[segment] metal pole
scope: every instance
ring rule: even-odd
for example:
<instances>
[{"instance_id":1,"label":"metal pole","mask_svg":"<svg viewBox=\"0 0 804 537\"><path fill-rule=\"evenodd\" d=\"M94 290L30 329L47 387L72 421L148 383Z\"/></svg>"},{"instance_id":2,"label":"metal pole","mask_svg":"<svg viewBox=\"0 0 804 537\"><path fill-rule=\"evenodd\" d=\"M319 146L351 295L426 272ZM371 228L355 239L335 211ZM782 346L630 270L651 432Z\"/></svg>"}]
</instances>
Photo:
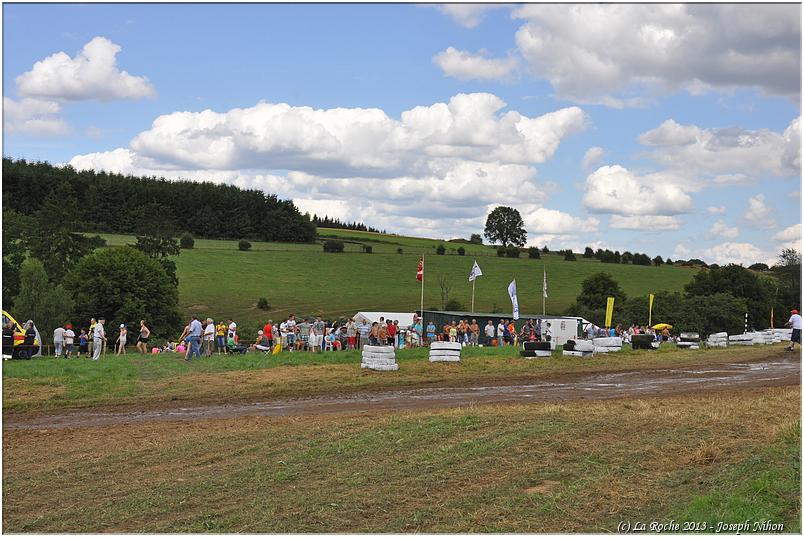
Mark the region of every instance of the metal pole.
<instances>
[{"instance_id":1,"label":"metal pole","mask_svg":"<svg viewBox=\"0 0 804 537\"><path fill-rule=\"evenodd\" d=\"M471 312L474 313L475 293L475 281L473 278L472 285L472 299Z\"/></svg>"},{"instance_id":2,"label":"metal pole","mask_svg":"<svg viewBox=\"0 0 804 537\"><path fill-rule=\"evenodd\" d=\"M744 333L747 333L748 329L748 314L746 311L745 316L745 326Z\"/></svg>"},{"instance_id":3,"label":"metal pole","mask_svg":"<svg viewBox=\"0 0 804 537\"><path fill-rule=\"evenodd\" d=\"M420 311L421 313L423 326L424 326L423 307L423 300L424 278L425 280L424 271L424 254L422 254L422 271L421 292L421 301L420 305L421 307Z\"/></svg>"}]
</instances>

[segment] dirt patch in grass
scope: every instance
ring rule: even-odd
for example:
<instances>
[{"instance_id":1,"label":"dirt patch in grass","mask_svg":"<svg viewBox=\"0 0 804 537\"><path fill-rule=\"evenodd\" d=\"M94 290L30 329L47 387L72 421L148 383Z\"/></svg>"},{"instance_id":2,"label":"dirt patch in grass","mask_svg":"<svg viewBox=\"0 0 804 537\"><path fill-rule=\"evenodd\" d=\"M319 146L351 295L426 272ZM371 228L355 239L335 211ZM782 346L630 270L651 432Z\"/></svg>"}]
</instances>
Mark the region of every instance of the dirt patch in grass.
<instances>
[{"instance_id":1,"label":"dirt patch in grass","mask_svg":"<svg viewBox=\"0 0 804 537\"><path fill-rule=\"evenodd\" d=\"M3 380L3 389L5 393L13 393L16 399L25 403L34 403L43 402L54 398L63 397L66 392L66 387L55 379L50 382L46 379L37 379L9 378Z\"/></svg>"}]
</instances>

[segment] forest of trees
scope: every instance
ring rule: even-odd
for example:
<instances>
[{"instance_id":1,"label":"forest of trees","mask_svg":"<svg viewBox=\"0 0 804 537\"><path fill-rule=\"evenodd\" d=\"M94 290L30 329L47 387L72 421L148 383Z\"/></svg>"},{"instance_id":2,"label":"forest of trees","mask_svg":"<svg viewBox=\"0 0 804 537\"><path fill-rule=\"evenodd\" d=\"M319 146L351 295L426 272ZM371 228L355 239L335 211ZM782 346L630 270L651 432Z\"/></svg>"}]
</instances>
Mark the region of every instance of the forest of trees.
<instances>
[{"instance_id":1,"label":"forest of trees","mask_svg":"<svg viewBox=\"0 0 804 537\"><path fill-rule=\"evenodd\" d=\"M3 158L3 210L13 210L23 215L34 215L50 194L56 194L59 199L75 200L78 205L77 231L135 234L149 225L154 217L168 218L177 233L187 232L199 238L233 239L246 238L267 241L290 242L314 242L316 234L314 223L289 200L281 200L275 195L256 190L244 190L232 185L182 180L173 181L155 177L147 178L91 171L77 171L70 167L58 167L45 163Z\"/></svg>"}]
</instances>

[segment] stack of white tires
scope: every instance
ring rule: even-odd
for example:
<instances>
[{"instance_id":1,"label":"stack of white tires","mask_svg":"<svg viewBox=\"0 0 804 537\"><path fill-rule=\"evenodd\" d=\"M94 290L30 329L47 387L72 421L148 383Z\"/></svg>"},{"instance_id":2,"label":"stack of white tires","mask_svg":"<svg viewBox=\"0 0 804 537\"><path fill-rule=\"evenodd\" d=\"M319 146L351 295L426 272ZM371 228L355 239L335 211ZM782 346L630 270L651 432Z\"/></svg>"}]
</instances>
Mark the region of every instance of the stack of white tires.
<instances>
[{"instance_id":1,"label":"stack of white tires","mask_svg":"<svg viewBox=\"0 0 804 537\"><path fill-rule=\"evenodd\" d=\"M689 332L687 333L681 333L677 346L680 348L687 348L691 349L696 350L700 348L700 337L698 333L694 332Z\"/></svg>"},{"instance_id":2,"label":"stack of white tires","mask_svg":"<svg viewBox=\"0 0 804 537\"><path fill-rule=\"evenodd\" d=\"M745 333L743 334L729 335L728 337L729 345L738 345L749 346L755 343L754 333Z\"/></svg>"},{"instance_id":3,"label":"stack of white tires","mask_svg":"<svg viewBox=\"0 0 804 537\"><path fill-rule=\"evenodd\" d=\"M781 341L790 341L792 336L792 328L776 328L772 330L774 333L779 335Z\"/></svg>"},{"instance_id":4,"label":"stack of white tires","mask_svg":"<svg viewBox=\"0 0 804 537\"><path fill-rule=\"evenodd\" d=\"M593 356L595 346L592 341L584 340L568 340L564 345L562 355L565 356L582 357L587 358Z\"/></svg>"},{"instance_id":5,"label":"stack of white tires","mask_svg":"<svg viewBox=\"0 0 804 537\"><path fill-rule=\"evenodd\" d=\"M780 343L781 341L781 335L777 333L773 330L769 329L762 332L766 335L766 339L771 339L769 340L773 343Z\"/></svg>"},{"instance_id":6,"label":"stack of white tires","mask_svg":"<svg viewBox=\"0 0 804 537\"><path fill-rule=\"evenodd\" d=\"M619 337L602 337L600 338L595 338L592 340L594 348L593 352L596 354L603 353L619 352L622 348L622 339Z\"/></svg>"},{"instance_id":7,"label":"stack of white tires","mask_svg":"<svg viewBox=\"0 0 804 537\"><path fill-rule=\"evenodd\" d=\"M362 356L361 368L365 368L377 371L396 371L399 367L396 362L394 348L391 346L375 346L367 345L363 347Z\"/></svg>"},{"instance_id":8,"label":"stack of white tires","mask_svg":"<svg viewBox=\"0 0 804 537\"><path fill-rule=\"evenodd\" d=\"M725 332L720 332L712 334L707 338L706 343L707 347L719 347L723 348L728 347L729 335Z\"/></svg>"},{"instance_id":9,"label":"stack of white tires","mask_svg":"<svg viewBox=\"0 0 804 537\"><path fill-rule=\"evenodd\" d=\"M431 342L429 349L429 362L460 362L460 357L462 345L457 342Z\"/></svg>"}]
</instances>

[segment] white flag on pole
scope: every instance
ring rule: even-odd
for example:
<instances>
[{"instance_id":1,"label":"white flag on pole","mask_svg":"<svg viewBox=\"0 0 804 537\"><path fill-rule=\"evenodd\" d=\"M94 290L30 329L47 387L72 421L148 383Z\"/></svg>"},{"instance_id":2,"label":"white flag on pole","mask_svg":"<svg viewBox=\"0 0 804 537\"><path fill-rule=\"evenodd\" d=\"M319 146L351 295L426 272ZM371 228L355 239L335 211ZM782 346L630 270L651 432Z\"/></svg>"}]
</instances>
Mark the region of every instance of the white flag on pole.
<instances>
[{"instance_id":1,"label":"white flag on pole","mask_svg":"<svg viewBox=\"0 0 804 537\"><path fill-rule=\"evenodd\" d=\"M548 298L548 288L546 276L546 269L544 269L543 286L543 296L544 298Z\"/></svg>"},{"instance_id":2,"label":"white flag on pole","mask_svg":"<svg viewBox=\"0 0 804 537\"><path fill-rule=\"evenodd\" d=\"M477 276L481 276L483 274L479 266L475 260L471 271L469 277L469 282L473 282L476 278Z\"/></svg>"},{"instance_id":3,"label":"white flag on pole","mask_svg":"<svg viewBox=\"0 0 804 537\"><path fill-rule=\"evenodd\" d=\"M514 320L519 320L519 313L518 302L516 292L516 284L515 279L509 284L508 289L509 295L511 299L513 307L513 312L512 316Z\"/></svg>"}]
</instances>

